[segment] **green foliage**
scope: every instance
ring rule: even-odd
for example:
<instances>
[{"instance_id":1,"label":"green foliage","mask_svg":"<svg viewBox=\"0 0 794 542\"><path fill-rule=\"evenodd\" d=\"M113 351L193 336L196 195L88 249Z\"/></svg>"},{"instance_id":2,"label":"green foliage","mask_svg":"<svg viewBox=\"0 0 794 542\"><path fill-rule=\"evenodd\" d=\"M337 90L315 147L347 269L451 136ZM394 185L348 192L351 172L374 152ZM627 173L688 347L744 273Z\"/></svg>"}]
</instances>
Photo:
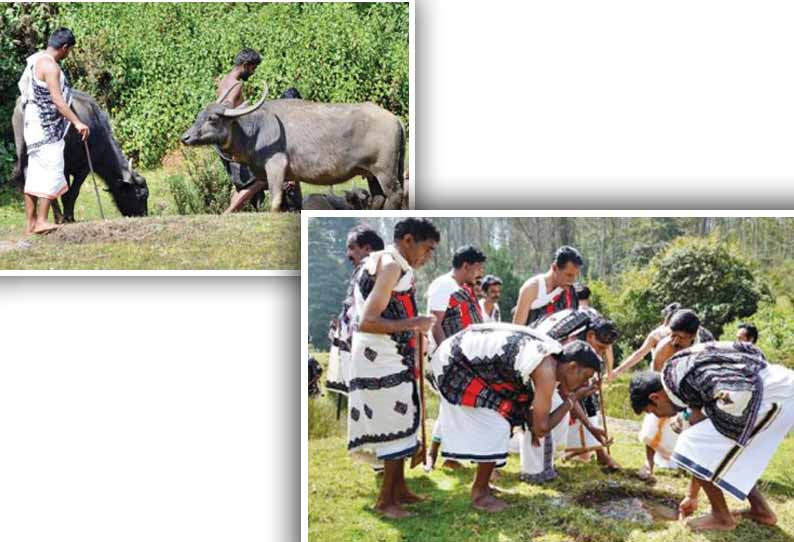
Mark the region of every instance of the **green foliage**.
<instances>
[{"instance_id":1,"label":"green foliage","mask_svg":"<svg viewBox=\"0 0 794 542\"><path fill-rule=\"evenodd\" d=\"M16 159L16 153L13 143L7 143L1 140L0 141L0 187L6 184L11 175Z\"/></svg>"},{"instance_id":2,"label":"green foliage","mask_svg":"<svg viewBox=\"0 0 794 542\"><path fill-rule=\"evenodd\" d=\"M308 300L309 314L309 332L313 346L322 350L329 350L328 330L329 322L338 315L351 277L351 270L345 259L345 244L347 233L358 221L353 218L311 218L309 222L308 272L309 282Z\"/></svg>"},{"instance_id":3,"label":"green foliage","mask_svg":"<svg viewBox=\"0 0 794 542\"><path fill-rule=\"evenodd\" d=\"M31 54L43 48L49 35L57 26L59 3L10 3L0 6L0 80L0 96L4 97L0 104L0 148L3 141L13 143L13 134L10 121L15 104L15 99L11 98L19 95L17 83L25 66L25 60ZM6 178L2 169L0 169L0 179Z\"/></svg>"},{"instance_id":4,"label":"green foliage","mask_svg":"<svg viewBox=\"0 0 794 542\"><path fill-rule=\"evenodd\" d=\"M168 176L167 182L177 208L177 212L181 215L192 214L220 214L229 206L232 188L229 178L217 154L210 148L200 147L182 149L184 168L184 174Z\"/></svg>"},{"instance_id":5,"label":"green foliage","mask_svg":"<svg viewBox=\"0 0 794 542\"><path fill-rule=\"evenodd\" d=\"M231 69L234 56L243 47L252 47L262 54L262 63L246 87L246 98L255 100L265 82L269 85L269 97L276 98L289 86L297 87L306 99L343 102L374 101L407 121L409 88L408 53L408 4L282 3L271 4L249 3L78 3L61 5L62 23L72 28L78 39L77 51L64 63L76 87L95 96L109 112L123 150L146 166L156 165L167 151L175 147L181 134L192 124L199 111L215 97L216 80Z\"/></svg>"},{"instance_id":6,"label":"green foliage","mask_svg":"<svg viewBox=\"0 0 794 542\"><path fill-rule=\"evenodd\" d=\"M661 309L669 303L676 301L696 312L704 325L718 337L722 334L724 325L734 319L749 316L755 312L763 295L764 287L756 280L751 263L740 254L734 245L708 238L682 237L671 243L665 251L654 258L646 269L625 271L620 278L617 296L610 306L610 316L615 319L623 333L626 341L633 347L639 346L645 336L661 319Z\"/></svg>"},{"instance_id":7,"label":"green foliage","mask_svg":"<svg viewBox=\"0 0 794 542\"><path fill-rule=\"evenodd\" d=\"M725 326L726 339L732 339L739 324L743 322L755 324L759 331L759 340L757 344L770 362L784 365L790 368L794 368L794 304L789 296L780 296L775 300L762 302L757 312L749 318L739 318Z\"/></svg>"}]
</instances>

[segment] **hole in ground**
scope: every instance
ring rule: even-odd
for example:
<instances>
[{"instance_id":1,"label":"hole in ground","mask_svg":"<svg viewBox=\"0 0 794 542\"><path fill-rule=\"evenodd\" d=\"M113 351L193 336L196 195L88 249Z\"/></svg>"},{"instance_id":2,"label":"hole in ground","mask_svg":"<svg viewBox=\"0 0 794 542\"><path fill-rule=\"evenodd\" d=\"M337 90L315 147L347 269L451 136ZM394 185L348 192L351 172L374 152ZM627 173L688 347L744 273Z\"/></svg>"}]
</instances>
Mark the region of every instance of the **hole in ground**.
<instances>
[{"instance_id":1,"label":"hole in ground","mask_svg":"<svg viewBox=\"0 0 794 542\"><path fill-rule=\"evenodd\" d=\"M630 521L649 524L655 521L674 521L678 519L678 507L677 500L672 496L660 492L621 485L610 481L607 486L603 486L585 491L574 498L575 504L595 510L600 516L623 521Z\"/></svg>"}]
</instances>

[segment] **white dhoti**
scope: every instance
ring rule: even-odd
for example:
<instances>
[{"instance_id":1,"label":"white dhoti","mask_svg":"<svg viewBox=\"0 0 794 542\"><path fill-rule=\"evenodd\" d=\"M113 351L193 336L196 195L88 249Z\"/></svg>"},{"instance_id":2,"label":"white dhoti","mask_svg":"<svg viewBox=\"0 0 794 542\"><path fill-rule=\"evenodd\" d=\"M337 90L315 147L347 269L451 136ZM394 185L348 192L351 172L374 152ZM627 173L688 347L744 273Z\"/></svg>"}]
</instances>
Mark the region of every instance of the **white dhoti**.
<instances>
[{"instance_id":1,"label":"white dhoti","mask_svg":"<svg viewBox=\"0 0 794 542\"><path fill-rule=\"evenodd\" d=\"M569 416L567 412L560 422L554 427L550 433L539 441L539 446L532 446L532 436L530 431L517 432L514 438L518 441L520 452L520 476L522 480L534 482L541 482L556 478L556 473L554 466L554 458L556 451L565 448L569 426ZM551 404L551 412L563 403L559 394L555 391Z\"/></svg>"},{"instance_id":2,"label":"white dhoti","mask_svg":"<svg viewBox=\"0 0 794 542\"><path fill-rule=\"evenodd\" d=\"M508 421L501 415L492 409L453 405L442 399L440 409L443 414L441 429L443 433L443 443L441 454L445 459L449 459L462 461L467 460L474 462L495 462L497 467L501 467L506 464L511 427Z\"/></svg>"},{"instance_id":3,"label":"white dhoti","mask_svg":"<svg viewBox=\"0 0 794 542\"><path fill-rule=\"evenodd\" d=\"M679 437L672 458L678 465L700 479L710 481L739 500L744 500L763 473L776 450L788 432L794 429L794 403L789 402L782 404L770 404L764 414L759 416L755 434L744 448L717 431L711 420L706 419L683 431Z\"/></svg>"},{"instance_id":4,"label":"white dhoti","mask_svg":"<svg viewBox=\"0 0 794 542\"><path fill-rule=\"evenodd\" d=\"M50 199L58 198L69 189L64 172L64 150L65 144L64 139L60 141L39 146L28 152L28 164L25 176L24 192L30 195Z\"/></svg>"},{"instance_id":5,"label":"white dhoti","mask_svg":"<svg viewBox=\"0 0 794 542\"><path fill-rule=\"evenodd\" d=\"M350 352L341 350L338 346L334 346L330 349L328 368L326 379L326 389L331 392L347 395L347 383L349 379Z\"/></svg>"},{"instance_id":6,"label":"white dhoti","mask_svg":"<svg viewBox=\"0 0 794 542\"><path fill-rule=\"evenodd\" d=\"M639 440L649 447L655 450L654 462L658 466L664 468L676 468L676 463L672 461L672 456L677 440L679 436L672 430L671 425L673 418L659 418L653 414L647 412L643 420L639 435Z\"/></svg>"},{"instance_id":7,"label":"white dhoti","mask_svg":"<svg viewBox=\"0 0 794 542\"><path fill-rule=\"evenodd\" d=\"M348 383L348 451L352 453L367 450L374 452L378 460L399 459L411 456L417 447L417 432L420 422L420 411L414 369L405 365L394 341L387 335L364 333L355 333L353 339L350 379Z\"/></svg>"}]
</instances>

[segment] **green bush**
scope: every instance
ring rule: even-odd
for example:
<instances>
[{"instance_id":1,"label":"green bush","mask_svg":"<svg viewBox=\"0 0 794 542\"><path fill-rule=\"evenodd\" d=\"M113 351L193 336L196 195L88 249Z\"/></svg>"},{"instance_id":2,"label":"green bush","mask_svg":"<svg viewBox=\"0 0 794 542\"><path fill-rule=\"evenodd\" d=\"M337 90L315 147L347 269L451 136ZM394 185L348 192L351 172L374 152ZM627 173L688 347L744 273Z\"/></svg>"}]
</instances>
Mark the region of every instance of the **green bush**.
<instances>
[{"instance_id":1,"label":"green bush","mask_svg":"<svg viewBox=\"0 0 794 542\"><path fill-rule=\"evenodd\" d=\"M725 340L733 340L736 329L741 322L753 323L759 330L759 338L758 345L770 362L784 365L794 369L794 305L790 297L782 295L773 301L765 301L759 306L759 310L753 316L738 319L726 325L725 332Z\"/></svg>"},{"instance_id":2,"label":"green bush","mask_svg":"<svg viewBox=\"0 0 794 542\"><path fill-rule=\"evenodd\" d=\"M191 214L220 214L227 208L230 202L232 187L229 178L218 156L213 149L204 147L186 148L181 150L185 171L185 175L173 175L167 178L168 185L176 205L178 213L182 215Z\"/></svg>"},{"instance_id":3,"label":"green bush","mask_svg":"<svg viewBox=\"0 0 794 542\"><path fill-rule=\"evenodd\" d=\"M246 87L246 99L255 100L266 81L271 99L292 85L300 90L306 99L343 102L374 101L407 121L409 82L408 57L408 4L280 3L158 3L152 4L78 3L61 5L62 22L76 33L79 50L64 63L76 87L93 95L108 109L124 152L149 167L157 165L165 153L176 146L180 135L192 124L198 112L215 97L216 80L231 68L234 56L244 45L258 50L264 60Z\"/></svg>"}]
</instances>

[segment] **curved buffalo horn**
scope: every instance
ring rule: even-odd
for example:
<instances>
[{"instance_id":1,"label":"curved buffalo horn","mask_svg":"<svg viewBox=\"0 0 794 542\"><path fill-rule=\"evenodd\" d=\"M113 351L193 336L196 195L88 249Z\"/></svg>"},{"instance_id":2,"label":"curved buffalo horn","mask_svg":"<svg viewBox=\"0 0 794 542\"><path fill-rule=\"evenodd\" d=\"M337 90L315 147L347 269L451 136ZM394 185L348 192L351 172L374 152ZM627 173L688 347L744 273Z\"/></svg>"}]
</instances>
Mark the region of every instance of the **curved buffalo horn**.
<instances>
[{"instance_id":1,"label":"curved buffalo horn","mask_svg":"<svg viewBox=\"0 0 794 542\"><path fill-rule=\"evenodd\" d=\"M222 103L223 101L237 86L243 84L239 81L237 81L228 89L227 90L217 101L218 104Z\"/></svg>"},{"instance_id":2,"label":"curved buffalo horn","mask_svg":"<svg viewBox=\"0 0 794 542\"><path fill-rule=\"evenodd\" d=\"M267 97L268 87L266 83L264 86L262 98L255 104L246 108L238 109L226 108L221 115L228 118L237 118L251 113L258 109L265 103Z\"/></svg>"},{"instance_id":3,"label":"curved buffalo horn","mask_svg":"<svg viewBox=\"0 0 794 542\"><path fill-rule=\"evenodd\" d=\"M133 171L133 160L131 157L128 162L128 165L130 173L134 172Z\"/></svg>"}]
</instances>

